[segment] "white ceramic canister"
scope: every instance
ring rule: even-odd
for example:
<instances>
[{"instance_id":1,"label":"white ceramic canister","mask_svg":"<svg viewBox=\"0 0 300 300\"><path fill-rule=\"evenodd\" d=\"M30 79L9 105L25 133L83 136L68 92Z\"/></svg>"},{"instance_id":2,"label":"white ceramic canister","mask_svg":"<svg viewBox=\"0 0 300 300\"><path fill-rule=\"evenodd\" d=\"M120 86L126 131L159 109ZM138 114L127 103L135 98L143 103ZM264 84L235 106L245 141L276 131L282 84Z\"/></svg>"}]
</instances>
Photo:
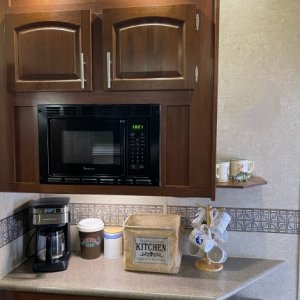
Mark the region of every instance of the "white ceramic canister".
<instances>
[{"instance_id":1,"label":"white ceramic canister","mask_svg":"<svg viewBox=\"0 0 300 300\"><path fill-rule=\"evenodd\" d=\"M106 258L113 259L119 258L122 256L123 250L123 227L105 227L104 230L103 234L104 240L104 255Z\"/></svg>"}]
</instances>

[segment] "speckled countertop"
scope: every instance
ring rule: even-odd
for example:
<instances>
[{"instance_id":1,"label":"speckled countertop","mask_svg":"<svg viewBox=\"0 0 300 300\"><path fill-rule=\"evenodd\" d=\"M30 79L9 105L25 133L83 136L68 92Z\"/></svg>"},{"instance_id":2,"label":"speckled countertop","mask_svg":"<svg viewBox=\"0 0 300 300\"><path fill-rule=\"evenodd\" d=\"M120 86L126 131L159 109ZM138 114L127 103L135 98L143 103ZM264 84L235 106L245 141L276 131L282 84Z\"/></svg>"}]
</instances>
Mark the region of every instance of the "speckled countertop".
<instances>
[{"instance_id":1,"label":"speckled countertop","mask_svg":"<svg viewBox=\"0 0 300 300\"><path fill-rule=\"evenodd\" d=\"M122 266L122 259L114 260L105 259L102 254L99 258L92 260L83 260L76 251L71 256L68 269L66 271L54 273L33 273L31 269L31 260L26 261L12 272L8 274L0 280L0 289L9 290L51 293L76 295L117 297L139 299L211 299L225 299L241 290L247 286L273 271L278 271L287 262L283 261L258 259L236 258L229 258L225 264L222 271L215 273L205 272L196 270L194 266L195 258L187 256L182 257L181 267L178 274L166 274L125 271Z\"/></svg>"}]
</instances>

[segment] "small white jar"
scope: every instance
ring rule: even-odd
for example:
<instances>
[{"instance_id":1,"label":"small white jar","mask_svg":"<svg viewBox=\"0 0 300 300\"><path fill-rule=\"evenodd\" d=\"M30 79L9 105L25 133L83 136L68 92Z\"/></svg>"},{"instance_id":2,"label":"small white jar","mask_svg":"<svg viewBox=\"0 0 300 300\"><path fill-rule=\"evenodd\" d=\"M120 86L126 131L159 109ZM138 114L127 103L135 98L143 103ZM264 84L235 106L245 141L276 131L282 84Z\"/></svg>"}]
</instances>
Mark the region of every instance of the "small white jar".
<instances>
[{"instance_id":1,"label":"small white jar","mask_svg":"<svg viewBox=\"0 0 300 300\"><path fill-rule=\"evenodd\" d=\"M104 242L104 257L111 259L116 259L121 257L123 252L123 227L105 227L103 232Z\"/></svg>"}]
</instances>

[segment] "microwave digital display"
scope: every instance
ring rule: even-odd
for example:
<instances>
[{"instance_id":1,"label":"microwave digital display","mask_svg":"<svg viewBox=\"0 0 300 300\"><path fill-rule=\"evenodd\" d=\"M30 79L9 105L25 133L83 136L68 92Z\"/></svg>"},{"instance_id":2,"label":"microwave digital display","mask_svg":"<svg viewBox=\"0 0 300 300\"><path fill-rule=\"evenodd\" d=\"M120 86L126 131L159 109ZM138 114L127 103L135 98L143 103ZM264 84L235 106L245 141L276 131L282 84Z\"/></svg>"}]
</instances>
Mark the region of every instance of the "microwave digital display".
<instances>
[{"instance_id":1,"label":"microwave digital display","mask_svg":"<svg viewBox=\"0 0 300 300\"><path fill-rule=\"evenodd\" d=\"M159 185L160 137L160 105L38 105L40 172L40 183L70 184L109 184L132 185Z\"/></svg>"},{"instance_id":2,"label":"microwave digital display","mask_svg":"<svg viewBox=\"0 0 300 300\"><path fill-rule=\"evenodd\" d=\"M143 130L144 127L143 124L132 124L131 126L131 130L134 131L139 131Z\"/></svg>"}]
</instances>

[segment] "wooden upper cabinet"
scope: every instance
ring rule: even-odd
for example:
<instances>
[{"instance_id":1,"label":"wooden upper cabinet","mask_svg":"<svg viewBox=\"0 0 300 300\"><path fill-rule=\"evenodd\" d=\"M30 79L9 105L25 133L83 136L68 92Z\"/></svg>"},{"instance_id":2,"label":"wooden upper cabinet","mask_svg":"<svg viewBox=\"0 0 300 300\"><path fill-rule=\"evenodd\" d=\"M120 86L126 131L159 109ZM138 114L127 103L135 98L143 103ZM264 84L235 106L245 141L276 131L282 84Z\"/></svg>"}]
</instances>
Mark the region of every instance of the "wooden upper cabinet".
<instances>
[{"instance_id":1,"label":"wooden upper cabinet","mask_svg":"<svg viewBox=\"0 0 300 300\"><path fill-rule=\"evenodd\" d=\"M92 60L91 29L91 14L89 10L81 11L40 12L32 13L12 13L6 15L7 58L8 90L17 92L34 91L73 91L92 90Z\"/></svg>"},{"instance_id":2,"label":"wooden upper cabinet","mask_svg":"<svg viewBox=\"0 0 300 300\"><path fill-rule=\"evenodd\" d=\"M196 11L194 5L176 5L172 6L156 6L125 8L103 9L103 34L104 84L104 90L166 90L193 89L195 84L195 53Z\"/></svg>"}]
</instances>

